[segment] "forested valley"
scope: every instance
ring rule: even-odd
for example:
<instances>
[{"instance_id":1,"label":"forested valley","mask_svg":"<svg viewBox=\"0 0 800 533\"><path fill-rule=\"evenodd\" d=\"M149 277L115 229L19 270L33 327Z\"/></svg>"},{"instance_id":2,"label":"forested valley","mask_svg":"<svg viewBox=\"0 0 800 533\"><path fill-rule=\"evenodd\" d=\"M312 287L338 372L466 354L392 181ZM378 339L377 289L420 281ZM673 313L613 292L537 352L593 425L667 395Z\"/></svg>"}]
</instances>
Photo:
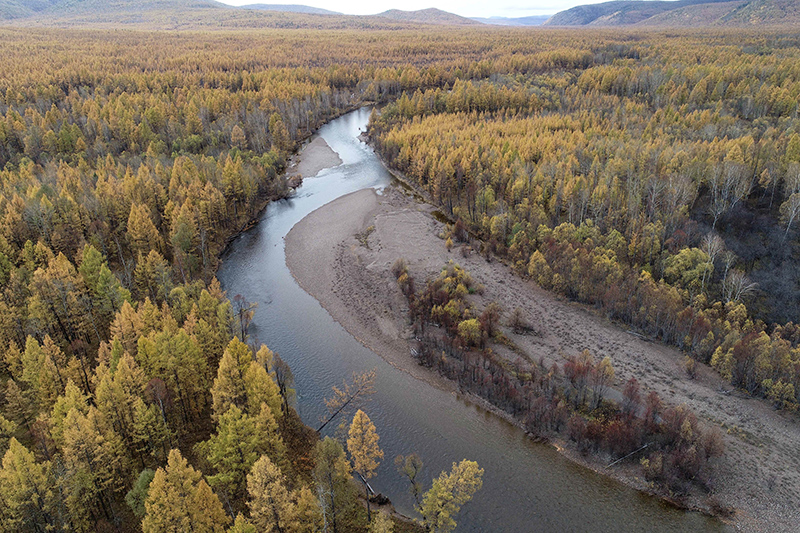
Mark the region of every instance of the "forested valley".
<instances>
[{"instance_id":1,"label":"forested valley","mask_svg":"<svg viewBox=\"0 0 800 533\"><path fill-rule=\"evenodd\" d=\"M326 121L365 103L385 104L372 121L371 134L382 156L440 204L455 221L454 239L484 238L486 253L501 256L543 287L587 304L712 366L735 386L791 411L800 395L800 331L790 320L796 313L796 220L800 210L800 134L797 113L800 72L797 37L778 34L625 33L432 28L416 30L222 31L212 33L17 29L0 29L0 401L0 529L11 531L175 531L192 522L195 531L389 531L415 528L363 507L355 494L383 456L366 412L348 413L346 439L323 439L303 425L293 407L292 371L268 346L252 343L246 332L254 309L247 301L224 293L214 275L226 243L256 217L267 202L289 195L284 166L298 144ZM424 529L447 532L456 526L451 515L481 486L482 470L472 461L457 463L425 492L413 480L421 465L413 454L397 462L414 487ZM330 400L333 413L346 401L348 385Z\"/></svg>"}]
</instances>

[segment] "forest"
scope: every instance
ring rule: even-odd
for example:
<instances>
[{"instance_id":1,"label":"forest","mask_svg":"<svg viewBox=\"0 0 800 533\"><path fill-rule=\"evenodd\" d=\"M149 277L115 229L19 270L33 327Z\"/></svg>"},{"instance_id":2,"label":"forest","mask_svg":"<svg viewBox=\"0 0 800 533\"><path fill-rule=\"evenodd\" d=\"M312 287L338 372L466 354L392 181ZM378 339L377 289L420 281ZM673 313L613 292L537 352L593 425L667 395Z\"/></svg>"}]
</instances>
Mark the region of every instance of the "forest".
<instances>
[{"instance_id":1,"label":"forest","mask_svg":"<svg viewBox=\"0 0 800 533\"><path fill-rule=\"evenodd\" d=\"M418 289L405 261L400 258L392 268L398 284L409 303L409 315L417 341L415 356L420 364L433 369L459 384L461 390L468 391L522 422L530 435L543 440L559 436L568 438L582 455L606 453L620 461L642 451L641 475L664 494L674 497L686 497L695 489L710 494L714 489L714 459L723 455L725 447L720 431L703 422L685 405L669 406L653 391L646 391L633 376L623 384L621 399L613 400L608 393L615 378L615 370L609 356L598 360L587 350L566 356L562 364L537 361L511 361L494 350L499 345L513 346L513 341L502 332L503 310L497 302L491 302L480 311L468 299L468 295L483 292L483 285L451 260L437 276ZM541 335L520 307L511 312L507 322L513 332Z\"/></svg>"},{"instance_id":2,"label":"forest","mask_svg":"<svg viewBox=\"0 0 800 533\"><path fill-rule=\"evenodd\" d=\"M485 253L500 255L545 289L593 306L608 316L663 342L677 346L699 362L710 364L730 383L781 408L796 409L800 395L800 338L793 320L798 311L797 218L800 213L800 148L796 44L780 39L732 45L689 37L679 46L669 40L645 40L609 48L605 53L587 51L545 72L497 75L485 80L459 80L449 88L408 91L373 117L372 134L383 157L466 229L485 241Z\"/></svg>"},{"instance_id":3,"label":"forest","mask_svg":"<svg viewBox=\"0 0 800 533\"><path fill-rule=\"evenodd\" d=\"M477 50L462 39L463 54L438 56L424 43L416 53L403 47L408 36L385 35L361 56L351 57L352 45L364 39L358 34L321 33L311 41L291 32L267 34L183 34L1 30L4 69L0 77L0 327L0 400L0 528L4 531L180 531L190 522L195 531L392 531L417 527L364 509L356 479L369 480L382 456L375 428L364 411L341 410L336 401L356 406L336 388L328 407L341 416L346 438L320 440L315 430L303 425L294 409L291 369L265 345L252 345L246 331L255 308L239 297L229 299L213 276L223 247L272 200L288 195L284 164L299 142L327 120L368 101L391 98L403 88L444 86L471 68ZM435 479L429 491L410 476L424 528L446 532L455 527L454 514L480 487L483 470L465 460ZM400 467L417 471L423 466L413 454Z\"/></svg>"},{"instance_id":4,"label":"forest","mask_svg":"<svg viewBox=\"0 0 800 533\"><path fill-rule=\"evenodd\" d=\"M790 321L797 299L790 279L770 279L767 271L791 275L800 209L800 138L797 121L798 72L796 35L584 32L436 28L431 30L178 32L0 29L0 363L0 529L11 531L177 531L192 523L195 531L387 531L414 528L363 508L356 494L382 457L375 429L365 411L348 412L346 438L324 438L302 424L293 406L291 370L268 346L250 344L246 326L254 310L246 301L224 293L214 275L226 243L257 216L267 202L290 194L283 170L297 145L327 120L365 103L387 104L372 120L372 132L381 154L447 210L466 230L486 240L486 251L505 258L543 287L591 305L710 364L735 385L790 410L800 394L800 333ZM455 464L424 492L415 480L419 459L410 454L397 462L411 483L424 530L451 531L457 510L480 487L483 470L470 461ZM680 441L691 416L678 412L665 438L699 449L701 439ZM742 252L752 239L763 243L760 252ZM592 431L574 420L576 439ZM577 374L589 372L587 360L575 360ZM713 441L702 452L714 455Z\"/></svg>"}]
</instances>

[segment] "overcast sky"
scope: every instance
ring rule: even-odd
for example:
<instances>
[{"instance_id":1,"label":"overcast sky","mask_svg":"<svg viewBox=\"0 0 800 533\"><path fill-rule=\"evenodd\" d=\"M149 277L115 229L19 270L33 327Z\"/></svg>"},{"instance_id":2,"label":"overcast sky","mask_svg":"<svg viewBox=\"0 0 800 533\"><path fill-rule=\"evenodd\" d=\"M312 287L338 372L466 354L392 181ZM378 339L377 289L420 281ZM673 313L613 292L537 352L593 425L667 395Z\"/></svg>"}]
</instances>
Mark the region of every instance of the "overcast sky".
<instances>
[{"instance_id":1,"label":"overcast sky","mask_svg":"<svg viewBox=\"0 0 800 533\"><path fill-rule=\"evenodd\" d=\"M344 13L361 15L372 14L394 8L406 10L415 10L434 7L464 16L475 17L503 16L508 17L515 17L552 14L576 5L594 3L604 0L541 0L537 1L511 0L497 0L493 1L479 0L405 0L390 3L376 2L372 0L230 0L221 0L222 2L233 5L242 5L255 3L296 4L302 4Z\"/></svg>"}]
</instances>

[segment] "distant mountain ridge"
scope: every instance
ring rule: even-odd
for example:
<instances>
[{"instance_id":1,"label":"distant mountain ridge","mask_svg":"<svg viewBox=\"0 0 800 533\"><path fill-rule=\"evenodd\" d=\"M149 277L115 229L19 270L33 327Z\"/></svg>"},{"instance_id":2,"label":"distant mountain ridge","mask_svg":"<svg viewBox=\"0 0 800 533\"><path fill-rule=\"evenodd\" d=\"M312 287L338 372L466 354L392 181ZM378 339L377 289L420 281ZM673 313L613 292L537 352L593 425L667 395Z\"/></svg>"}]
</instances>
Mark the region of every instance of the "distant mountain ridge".
<instances>
[{"instance_id":1,"label":"distant mountain ridge","mask_svg":"<svg viewBox=\"0 0 800 533\"><path fill-rule=\"evenodd\" d=\"M294 13L322 15L342 15L342 13L338 12L310 6L294 4L248 4L248 5L239 6L244 9L248 9Z\"/></svg>"},{"instance_id":2,"label":"distant mountain ridge","mask_svg":"<svg viewBox=\"0 0 800 533\"><path fill-rule=\"evenodd\" d=\"M0 0L0 20L8 20L32 17L41 15L46 17L85 12L98 14L111 13L124 13L154 11L166 9L213 9L223 7L230 7L213 0Z\"/></svg>"},{"instance_id":3,"label":"distant mountain ridge","mask_svg":"<svg viewBox=\"0 0 800 533\"><path fill-rule=\"evenodd\" d=\"M800 24L800 0L614 0L598 4L579 5L551 16L468 18L434 8L411 11L392 9L375 15L357 16L299 4L253 4L237 7L212 0L0 0L0 23L31 26L97 27L139 26L154 29L255 28L307 28L312 29L403 28L421 24L468 26L483 24L511 26L618 27L622 26L669 27L745 27Z\"/></svg>"},{"instance_id":4,"label":"distant mountain ridge","mask_svg":"<svg viewBox=\"0 0 800 533\"><path fill-rule=\"evenodd\" d=\"M60 0L0 0L0 20L5 20L30 16L53 7Z\"/></svg>"},{"instance_id":5,"label":"distant mountain ridge","mask_svg":"<svg viewBox=\"0 0 800 533\"><path fill-rule=\"evenodd\" d=\"M376 16L398 21L428 24L453 25L476 25L481 23L478 21L434 8L412 11L406 11L393 9L379 13Z\"/></svg>"},{"instance_id":6,"label":"distant mountain ridge","mask_svg":"<svg viewBox=\"0 0 800 533\"><path fill-rule=\"evenodd\" d=\"M82 10L109 11L124 10L128 11L145 10L159 10L166 7L173 8L195 9L218 8L229 7L214 0L50 0L52 7L47 11L75 11ZM29 0L21 0L26 4Z\"/></svg>"},{"instance_id":7,"label":"distant mountain ridge","mask_svg":"<svg viewBox=\"0 0 800 533\"><path fill-rule=\"evenodd\" d=\"M0 22L26 26L91 27L105 28L127 26L144 27L150 29L276 28L347 29L410 28L420 24L461 25L479 25L479 22L434 8L415 11L390 10L376 15L362 16L348 15L304 5L292 4L252 4L238 7L211 0L0 0Z\"/></svg>"},{"instance_id":8,"label":"distant mountain ridge","mask_svg":"<svg viewBox=\"0 0 800 533\"><path fill-rule=\"evenodd\" d=\"M539 26L544 24L547 20L551 18L551 15L533 15L535 16L517 17L470 17L474 20L484 24L508 26Z\"/></svg>"},{"instance_id":9,"label":"distant mountain ridge","mask_svg":"<svg viewBox=\"0 0 800 533\"><path fill-rule=\"evenodd\" d=\"M85 0L78 2L59 2L55 6L30 14L11 13L2 15L5 24L16 26L97 29L132 28L152 30L220 30L243 29L382 29L391 27L390 21L341 15L328 16L291 12L268 11L256 9L244 9L208 0L114 0L107 2L100 0ZM404 27L408 25L394 23L396 27Z\"/></svg>"},{"instance_id":10,"label":"distant mountain ridge","mask_svg":"<svg viewBox=\"0 0 800 533\"><path fill-rule=\"evenodd\" d=\"M548 26L591 26L595 27L628 26L701 27L740 27L796 24L800 23L800 0L614 0L598 4L582 5L559 12L544 23Z\"/></svg>"}]
</instances>

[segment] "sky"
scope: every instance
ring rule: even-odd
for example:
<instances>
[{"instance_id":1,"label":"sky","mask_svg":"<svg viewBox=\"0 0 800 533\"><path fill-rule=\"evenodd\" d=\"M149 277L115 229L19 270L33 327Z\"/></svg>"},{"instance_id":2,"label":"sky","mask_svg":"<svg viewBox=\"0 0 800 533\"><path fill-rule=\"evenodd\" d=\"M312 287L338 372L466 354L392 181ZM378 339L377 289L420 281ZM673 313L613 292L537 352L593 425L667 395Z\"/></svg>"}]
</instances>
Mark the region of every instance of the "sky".
<instances>
[{"instance_id":1,"label":"sky","mask_svg":"<svg viewBox=\"0 0 800 533\"><path fill-rule=\"evenodd\" d=\"M371 0L219 0L230 5L242 5L256 3L288 4L293 3L311 6L349 14L362 15L373 14L394 8L406 10L415 10L433 7L467 17L488 17L493 16L518 17L536 15L550 15L577 5L595 3L602 0L543 0L526 2L522 0L496 0L487 2L486 0L403 0L396 3L384 3Z\"/></svg>"}]
</instances>

